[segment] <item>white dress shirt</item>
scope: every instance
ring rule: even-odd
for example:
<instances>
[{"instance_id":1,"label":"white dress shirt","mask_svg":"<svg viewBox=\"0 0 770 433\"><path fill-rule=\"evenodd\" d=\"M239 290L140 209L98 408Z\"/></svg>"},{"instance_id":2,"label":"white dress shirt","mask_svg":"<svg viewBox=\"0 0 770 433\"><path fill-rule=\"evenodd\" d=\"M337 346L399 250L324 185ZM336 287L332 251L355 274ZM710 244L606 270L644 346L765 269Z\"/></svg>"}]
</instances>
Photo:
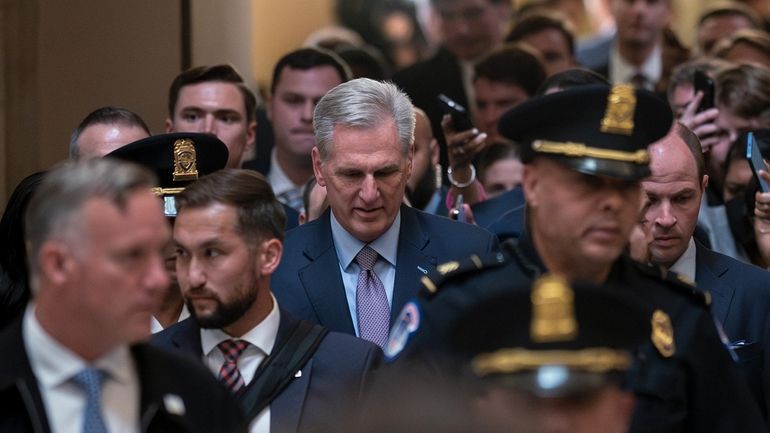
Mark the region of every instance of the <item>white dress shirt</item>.
<instances>
[{"instance_id":1,"label":"white dress shirt","mask_svg":"<svg viewBox=\"0 0 770 433\"><path fill-rule=\"evenodd\" d=\"M276 197L288 192L293 192L297 193L301 196L305 184L295 185L282 168L279 163L276 154L276 149L273 147L271 154L271 160L269 172L268 172L266 177L268 182L271 186ZM292 207L292 203L283 203L288 206ZM299 212L301 209L294 209Z\"/></svg>"},{"instance_id":2,"label":"white dress shirt","mask_svg":"<svg viewBox=\"0 0 770 433\"><path fill-rule=\"evenodd\" d=\"M357 239L345 230L336 219L333 212L331 212L331 227L333 240L339 263L340 270L350 313L356 337L359 333L357 318L357 307L356 294L358 279L361 268L355 260L356 256L366 244ZM385 288L388 304L392 306L394 289L399 236L400 232L400 210L394 221L385 233L375 240L368 244L373 249L380 255L373 268L374 273L378 276Z\"/></svg>"},{"instance_id":3,"label":"white dress shirt","mask_svg":"<svg viewBox=\"0 0 770 433\"><path fill-rule=\"evenodd\" d=\"M692 236L689 241L688 247L675 263L669 269L690 279L690 281L695 282L696 268L696 247Z\"/></svg>"},{"instance_id":4,"label":"white dress shirt","mask_svg":"<svg viewBox=\"0 0 770 433\"><path fill-rule=\"evenodd\" d=\"M229 339L237 339L246 341L250 344L242 353L237 363L238 367L245 384L248 385L252 380L258 368L262 362L272 351L276 340L280 319L280 313L277 302L271 293L273 306L267 317L255 327L239 338L234 338L219 329L201 329L201 341L205 362L213 373L217 376L225 361L223 353L218 349L217 344ZM270 433L270 410L268 405L250 424L249 433Z\"/></svg>"},{"instance_id":5,"label":"white dress shirt","mask_svg":"<svg viewBox=\"0 0 770 433\"><path fill-rule=\"evenodd\" d=\"M646 82L645 89L653 91L657 82L661 79L662 73L662 48L658 43L640 68L638 68L625 61L620 54L616 42L612 47L610 54L609 65L609 81L614 84L625 83L632 83L632 78L638 73L642 75L646 78Z\"/></svg>"},{"instance_id":6,"label":"white dress shirt","mask_svg":"<svg viewBox=\"0 0 770 433\"><path fill-rule=\"evenodd\" d=\"M151 333L154 334L164 330L164 329L160 322L153 316L151 318ZM184 320L190 316L190 313L185 303L183 306L179 316L176 322L180 322L180 321Z\"/></svg>"},{"instance_id":7,"label":"white dress shirt","mask_svg":"<svg viewBox=\"0 0 770 433\"><path fill-rule=\"evenodd\" d=\"M35 316L35 307L32 303L25 311L22 332L24 344L29 357L31 368L37 379L51 432L56 433L80 432L82 428L87 396L80 386L71 381L73 376L87 367L101 369L107 373L102 389L102 415L109 433L138 433L140 429L140 386L135 364L127 346L119 346L97 360L90 364L61 344L45 331Z\"/></svg>"}]
</instances>

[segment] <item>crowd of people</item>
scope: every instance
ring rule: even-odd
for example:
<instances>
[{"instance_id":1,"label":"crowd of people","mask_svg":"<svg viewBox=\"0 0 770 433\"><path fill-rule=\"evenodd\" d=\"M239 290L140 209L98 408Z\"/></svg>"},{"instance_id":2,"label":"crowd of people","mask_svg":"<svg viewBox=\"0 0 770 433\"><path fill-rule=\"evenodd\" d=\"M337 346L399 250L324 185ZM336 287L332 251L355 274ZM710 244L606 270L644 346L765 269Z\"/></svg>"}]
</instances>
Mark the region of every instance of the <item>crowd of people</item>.
<instances>
[{"instance_id":1,"label":"crowd of people","mask_svg":"<svg viewBox=\"0 0 770 433\"><path fill-rule=\"evenodd\" d=\"M537 1L515 10L509 0L429 0L438 24L439 45L432 51L414 4L406 0L370 1L338 1L339 28L319 32L276 62L265 102L230 64L202 65L183 71L170 83L165 131L155 134L131 108L106 105L86 115L69 138L69 160L23 179L8 200L0 225L0 432L545 432L757 432L770 430L770 229L770 171L762 159L770 159L770 16L762 2L719 1L702 11L691 48L672 32L672 0L607 0L615 29L590 40L580 38L563 1Z\"/></svg>"}]
</instances>

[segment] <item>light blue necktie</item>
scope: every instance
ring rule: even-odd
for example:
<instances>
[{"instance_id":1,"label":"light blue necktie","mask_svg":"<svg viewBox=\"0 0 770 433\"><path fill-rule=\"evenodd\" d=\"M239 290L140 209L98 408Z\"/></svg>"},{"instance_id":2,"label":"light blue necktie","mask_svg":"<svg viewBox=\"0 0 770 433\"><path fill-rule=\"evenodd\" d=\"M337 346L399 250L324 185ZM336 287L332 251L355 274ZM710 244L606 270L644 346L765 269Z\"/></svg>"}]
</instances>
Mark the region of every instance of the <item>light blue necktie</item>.
<instances>
[{"instance_id":1,"label":"light blue necktie","mask_svg":"<svg viewBox=\"0 0 770 433\"><path fill-rule=\"evenodd\" d=\"M101 402L102 385L106 375L105 371L91 368L86 368L75 375L72 380L86 393L86 402L82 432L85 433L107 433L107 429L102 415Z\"/></svg>"}]
</instances>

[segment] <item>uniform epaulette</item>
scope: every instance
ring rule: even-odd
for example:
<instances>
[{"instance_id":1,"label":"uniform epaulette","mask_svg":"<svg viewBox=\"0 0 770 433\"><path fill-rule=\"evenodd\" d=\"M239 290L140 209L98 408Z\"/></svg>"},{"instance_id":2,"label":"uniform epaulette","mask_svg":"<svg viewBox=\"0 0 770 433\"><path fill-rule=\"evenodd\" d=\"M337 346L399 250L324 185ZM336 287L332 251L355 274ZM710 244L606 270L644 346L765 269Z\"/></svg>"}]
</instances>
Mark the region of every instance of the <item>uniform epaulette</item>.
<instances>
[{"instance_id":1,"label":"uniform epaulette","mask_svg":"<svg viewBox=\"0 0 770 433\"><path fill-rule=\"evenodd\" d=\"M644 274L661 279L667 282L669 286L678 291L685 294L706 306L710 307L712 301L710 292L697 288L694 282L686 276L670 270L662 266L653 264L645 264L635 263Z\"/></svg>"},{"instance_id":2,"label":"uniform epaulette","mask_svg":"<svg viewBox=\"0 0 770 433\"><path fill-rule=\"evenodd\" d=\"M425 275L421 279L422 288L420 293L425 297L429 298L435 295L445 283L460 276L478 272L482 270L502 266L506 261L505 254L502 252L487 254L483 257L474 254L467 258L459 260L450 261L437 266L435 270L430 271Z\"/></svg>"}]
</instances>

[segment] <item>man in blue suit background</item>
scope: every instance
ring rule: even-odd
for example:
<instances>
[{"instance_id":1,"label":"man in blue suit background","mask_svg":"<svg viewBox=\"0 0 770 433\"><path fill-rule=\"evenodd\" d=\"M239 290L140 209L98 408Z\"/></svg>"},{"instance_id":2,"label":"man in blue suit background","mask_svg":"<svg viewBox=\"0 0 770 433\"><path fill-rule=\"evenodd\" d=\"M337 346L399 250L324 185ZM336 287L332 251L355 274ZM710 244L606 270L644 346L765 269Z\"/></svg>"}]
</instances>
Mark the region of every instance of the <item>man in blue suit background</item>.
<instances>
[{"instance_id":1,"label":"man in blue suit background","mask_svg":"<svg viewBox=\"0 0 770 433\"><path fill-rule=\"evenodd\" d=\"M275 296L284 307L301 318L319 323L334 331L350 333L384 346L393 313L399 312L405 303L417 293L420 279L441 263L475 254L482 255L499 247L496 237L483 229L418 211L402 204L407 181L412 171L413 141L415 118L410 99L394 85L366 79L357 79L337 86L321 99L313 115L317 146L312 151L314 171L318 184L326 187L330 208L320 218L287 233L285 245L286 255L274 275Z\"/></svg>"},{"instance_id":2,"label":"man in blue suit background","mask_svg":"<svg viewBox=\"0 0 770 433\"><path fill-rule=\"evenodd\" d=\"M250 433L284 432L355 431L356 410L372 371L381 358L381 352L375 345L344 334L327 333L320 327L294 318L280 307L271 294L271 275L281 260L283 235L286 216L266 180L261 174L246 169L226 169L204 177L176 197L177 217L174 229L174 239L177 249L177 277L192 317L168 328L153 338L157 345L202 357L205 363L235 394L248 416ZM318 336L308 339L294 337L304 332Z\"/></svg>"},{"instance_id":3,"label":"man in blue suit background","mask_svg":"<svg viewBox=\"0 0 770 433\"><path fill-rule=\"evenodd\" d=\"M710 250L694 240L693 235L697 223L701 200L708 181L699 139L685 126L678 123L668 135L650 147L650 167L653 174L642 183L646 199L642 217L645 230L648 234L648 246L651 262L667 267L695 283L697 288L710 291L712 302L712 313L721 325L739 362L742 371L749 379L749 385L759 401L761 409L767 414L765 387L762 378L766 375L763 356L768 346L768 320L770 312L770 272Z\"/></svg>"}]
</instances>

